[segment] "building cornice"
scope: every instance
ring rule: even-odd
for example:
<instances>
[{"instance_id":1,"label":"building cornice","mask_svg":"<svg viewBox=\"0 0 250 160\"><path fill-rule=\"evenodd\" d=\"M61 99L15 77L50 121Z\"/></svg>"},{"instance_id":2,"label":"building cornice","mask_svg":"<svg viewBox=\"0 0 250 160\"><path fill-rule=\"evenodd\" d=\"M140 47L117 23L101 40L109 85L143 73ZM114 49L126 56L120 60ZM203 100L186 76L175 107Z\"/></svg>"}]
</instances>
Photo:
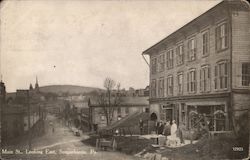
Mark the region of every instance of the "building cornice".
<instances>
[{"instance_id":1,"label":"building cornice","mask_svg":"<svg viewBox=\"0 0 250 160\"><path fill-rule=\"evenodd\" d=\"M191 28L195 28L199 30L200 28L200 24L199 26L200 21L206 21L209 19L213 21L215 17L219 16L222 14L228 15L226 13L226 12L232 10L244 10L249 11L249 7L250 8L248 3L244 1L234 0L224 0L199 16L194 19L168 36L149 48L142 52L143 56L145 54L151 55L154 51L155 50L159 50L159 47L165 44L165 43L174 39L181 33L182 34L184 34L184 36L187 36L187 30L189 30Z\"/></svg>"},{"instance_id":2,"label":"building cornice","mask_svg":"<svg viewBox=\"0 0 250 160\"><path fill-rule=\"evenodd\" d=\"M150 98L149 101L150 103L154 102L173 101L191 100L191 99L193 100L204 99L219 98L226 98L230 97L230 92L225 92L227 93L222 93L210 94L194 95L177 96L170 97L160 98Z\"/></svg>"}]
</instances>

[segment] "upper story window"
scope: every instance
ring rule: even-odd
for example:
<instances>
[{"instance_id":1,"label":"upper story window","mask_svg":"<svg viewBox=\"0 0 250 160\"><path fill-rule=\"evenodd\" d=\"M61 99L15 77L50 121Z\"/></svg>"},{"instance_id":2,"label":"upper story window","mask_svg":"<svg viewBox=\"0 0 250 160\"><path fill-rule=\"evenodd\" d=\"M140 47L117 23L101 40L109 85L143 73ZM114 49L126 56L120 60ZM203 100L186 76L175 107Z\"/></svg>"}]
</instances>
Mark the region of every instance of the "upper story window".
<instances>
[{"instance_id":1,"label":"upper story window","mask_svg":"<svg viewBox=\"0 0 250 160\"><path fill-rule=\"evenodd\" d=\"M129 107L125 107L125 114L128 115L129 113Z\"/></svg>"},{"instance_id":2,"label":"upper story window","mask_svg":"<svg viewBox=\"0 0 250 160\"><path fill-rule=\"evenodd\" d=\"M215 67L215 77L214 81L215 89L227 89L228 85L228 65L226 61L222 61L224 62L217 63L217 65Z\"/></svg>"},{"instance_id":3,"label":"upper story window","mask_svg":"<svg viewBox=\"0 0 250 160\"><path fill-rule=\"evenodd\" d=\"M173 59L174 53L173 49L171 49L167 51L167 68L169 69L173 68Z\"/></svg>"},{"instance_id":4,"label":"upper story window","mask_svg":"<svg viewBox=\"0 0 250 160\"><path fill-rule=\"evenodd\" d=\"M158 64L159 68L159 72L160 72L164 71L165 67L165 54L161 54L158 59L158 62L159 66Z\"/></svg>"},{"instance_id":5,"label":"upper story window","mask_svg":"<svg viewBox=\"0 0 250 160\"><path fill-rule=\"evenodd\" d=\"M117 112L118 115L121 115L121 107L118 107Z\"/></svg>"},{"instance_id":6,"label":"upper story window","mask_svg":"<svg viewBox=\"0 0 250 160\"><path fill-rule=\"evenodd\" d=\"M167 95L173 95L173 84L174 86L173 80L173 76L171 75L167 77Z\"/></svg>"},{"instance_id":7,"label":"upper story window","mask_svg":"<svg viewBox=\"0 0 250 160\"><path fill-rule=\"evenodd\" d=\"M184 63L184 51L183 44L181 44L177 46L176 50L177 62L176 60L178 66L179 65L180 65Z\"/></svg>"},{"instance_id":8,"label":"upper story window","mask_svg":"<svg viewBox=\"0 0 250 160\"><path fill-rule=\"evenodd\" d=\"M105 116L103 115L101 115L100 118L103 122L105 120Z\"/></svg>"},{"instance_id":9,"label":"upper story window","mask_svg":"<svg viewBox=\"0 0 250 160\"><path fill-rule=\"evenodd\" d=\"M154 74L157 72L157 58L152 58L151 63L151 73Z\"/></svg>"},{"instance_id":10,"label":"upper story window","mask_svg":"<svg viewBox=\"0 0 250 160\"><path fill-rule=\"evenodd\" d=\"M210 72L210 68L207 64L206 66L203 66L200 71L200 91L202 92L206 92L210 91L210 86L211 82L210 78L211 80L210 76L211 78L210 74L211 70Z\"/></svg>"},{"instance_id":11,"label":"upper story window","mask_svg":"<svg viewBox=\"0 0 250 160\"><path fill-rule=\"evenodd\" d=\"M154 78L151 82L150 89L151 93L150 91L151 94L151 97L154 98L156 97L156 81Z\"/></svg>"},{"instance_id":12,"label":"upper story window","mask_svg":"<svg viewBox=\"0 0 250 160\"><path fill-rule=\"evenodd\" d=\"M209 31L208 30L202 33L202 55L204 56L209 54Z\"/></svg>"},{"instance_id":13,"label":"upper story window","mask_svg":"<svg viewBox=\"0 0 250 160\"><path fill-rule=\"evenodd\" d=\"M242 86L250 86L250 63L242 63Z\"/></svg>"},{"instance_id":14,"label":"upper story window","mask_svg":"<svg viewBox=\"0 0 250 160\"><path fill-rule=\"evenodd\" d=\"M216 27L216 50L219 51L223 50L224 49L228 48L228 27L227 23L223 23Z\"/></svg>"},{"instance_id":15,"label":"upper story window","mask_svg":"<svg viewBox=\"0 0 250 160\"><path fill-rule=\"evenodd\" d=\"M177 82L178 94L183 94L183 73L178 73L177 78Z\"/></svg>"},{"instance_id":16,"label":"upper story window","mask_svg":"<svg viewBox=\"0 0 250 160\"><path fill-rule=\"evenodd\" d=\"M188 60L190 61L194 61L196 58L196 43L195 38L192 38L188 40Z\"/></svg>"},{"instance_id":17,"label":"upper story window","mask_svg":"<svg viewBox=\"0 0 250 160\"><path fill-rule=\"evenodd\" d=\"M164 97L164 78L160 78L158 81L158 97Z\"/></svg>"},{"instance_id":18,"label":"upper story window","mask_svg":"<svg viewBox=\"0 0 250 160\"><path fill-rule=\"evenodd\" d=\"M196 70L195 69L191 69L191 71L190 69L187 75L187 90L189 93L193 93L196 92Z\"/></svg>"}]
</instances>

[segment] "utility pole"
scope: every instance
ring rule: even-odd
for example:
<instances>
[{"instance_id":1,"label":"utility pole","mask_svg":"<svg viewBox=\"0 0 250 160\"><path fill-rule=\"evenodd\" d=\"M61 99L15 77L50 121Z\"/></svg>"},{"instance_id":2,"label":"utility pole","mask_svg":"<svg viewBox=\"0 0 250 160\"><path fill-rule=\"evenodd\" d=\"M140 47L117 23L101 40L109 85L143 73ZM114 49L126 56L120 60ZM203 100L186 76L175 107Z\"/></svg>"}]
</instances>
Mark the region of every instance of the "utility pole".
<instances>
[{"instance_id":1,"label":"utility pole","mask_svg":"<svg viewBox=\"0 0 250 160\"><path fill-rule=\"evenodd\" d=\"M28 145L30 151L31 149L31 131L30 116L30 99L29 90L27 90L27 100L28 114Z\"/></svg>"}]
</instances>

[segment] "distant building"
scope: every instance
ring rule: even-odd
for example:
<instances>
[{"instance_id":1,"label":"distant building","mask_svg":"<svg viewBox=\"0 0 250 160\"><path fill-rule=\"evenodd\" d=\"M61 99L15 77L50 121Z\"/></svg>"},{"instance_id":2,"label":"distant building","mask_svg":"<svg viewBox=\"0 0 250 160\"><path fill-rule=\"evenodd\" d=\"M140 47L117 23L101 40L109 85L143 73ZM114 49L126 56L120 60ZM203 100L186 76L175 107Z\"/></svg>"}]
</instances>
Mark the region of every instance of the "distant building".
<instances>
[{"instance_id":1,"label":"distant building","mask_svg":"<svg viewBox=\"0 0 250 160\"><path fill-rule=\"evenodd\" d=\"M232 128L233 118L236 119L243 113L248 111L250 102L250 14L249 3L245 1L227 0L229 1L223 1L168 36L142 53L150 56L150 96L149 100L150 106L151 118L158 120L176 120L178 124L185 123L190 129L195 123L191 116L196 114L205 115L210 122L211 127L210 130L217 131L229 130Z\"/></svg>"},{"instance_id":2,"label":"distant building","mask_svg":"<svg viewBox=\"0 0 250 160\"><path fill-rule=\"evenodd\" d=\"M144 89L136 89L135 92L135 96L144 97L148 97L149 95L149 86L148 86Z\"/></svg>"},{"instance_id":3,"label":"distant building","mask_svg":"<svg viewBox=\"0 0 250 160\"><path fill-rule=\"evenodd\" d=\"M133 97L136 96L136 92L134 88L130 87L129 88L127 92L127 96L129 97Z\"/></svg>"},{"instance_id":4,"label":"distant building","mask_svg":"<svg viewBox=\"0 0 250 160\"><path fill-rule=\"evenodd\" d=\"M7 143L11 139L17 138L26 134L29 129L29 124L30 124L30 128L33 132L31 133L35 133L38 134L42 128L42 122L45 117L44 102L43 95L39 93L39 89L37 87L34 91L31 86L29 90L17 90L15 94L10 94L10 97L9 94L6 102L6 93L4 83L1 82L0 93L1 91L1 111L2 115L1 120L2 127L1 128L1 139L4 144ZM35 86L38 86L38 82L37 85ZM29 122L30 119L30 123Z\"/></svg>"},{"instance_id":5,"label":"distant building","mask_svg":"<svg viewBox=\"0 0 250 160\"><path fill-rule=\"evenodd\" d=\"M134 114L138 112L147 112L149 107L148 97L121 97L121 103L117 106L116 107L114 111L113 119L111 123L113 123L126 117ZM105 114L102 106L96 101L92 99L90 99L89 104L89 113L90 123L92 126L97 125L99 129L100 128L107 126L107 123Z\"/></svg>"}]
</instances>

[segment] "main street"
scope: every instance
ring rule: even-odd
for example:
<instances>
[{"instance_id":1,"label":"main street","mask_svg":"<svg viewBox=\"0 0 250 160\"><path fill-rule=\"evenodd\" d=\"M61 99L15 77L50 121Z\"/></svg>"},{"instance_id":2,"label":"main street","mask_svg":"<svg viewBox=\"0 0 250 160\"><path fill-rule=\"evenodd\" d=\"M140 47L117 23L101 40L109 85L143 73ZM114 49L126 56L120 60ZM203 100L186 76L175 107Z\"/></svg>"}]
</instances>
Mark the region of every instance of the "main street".
<instances>
[{"instance_id":1,"label":"main street","mask_svg":"<svg viewBox=\"0 0 250 160\"><path fill-rule=\"evenodd\" d=\"M88 146L82 143L82 139L83 140L89 137L85 133L78 137L74 135L70 129L64 125L62 121L54 116L49 115L45 121L45 131L46 129L45 135L37 138L32 139L31 143L32 143L32 150L27 150L23 148L18 153L15 149L19 149L16 144L16 147L9 148L8 151L2 153L2 158L6 159L21 160L27 159L52 160L78 160L82 159L87 160L109 160L113 159L126 160L136 160L140 158L132 156L123 154L118 152L106 151L96 151L96 149L90 146ZM16 151L15 153L9 153L12 151Z\"/></svg>"}]
</instances>

